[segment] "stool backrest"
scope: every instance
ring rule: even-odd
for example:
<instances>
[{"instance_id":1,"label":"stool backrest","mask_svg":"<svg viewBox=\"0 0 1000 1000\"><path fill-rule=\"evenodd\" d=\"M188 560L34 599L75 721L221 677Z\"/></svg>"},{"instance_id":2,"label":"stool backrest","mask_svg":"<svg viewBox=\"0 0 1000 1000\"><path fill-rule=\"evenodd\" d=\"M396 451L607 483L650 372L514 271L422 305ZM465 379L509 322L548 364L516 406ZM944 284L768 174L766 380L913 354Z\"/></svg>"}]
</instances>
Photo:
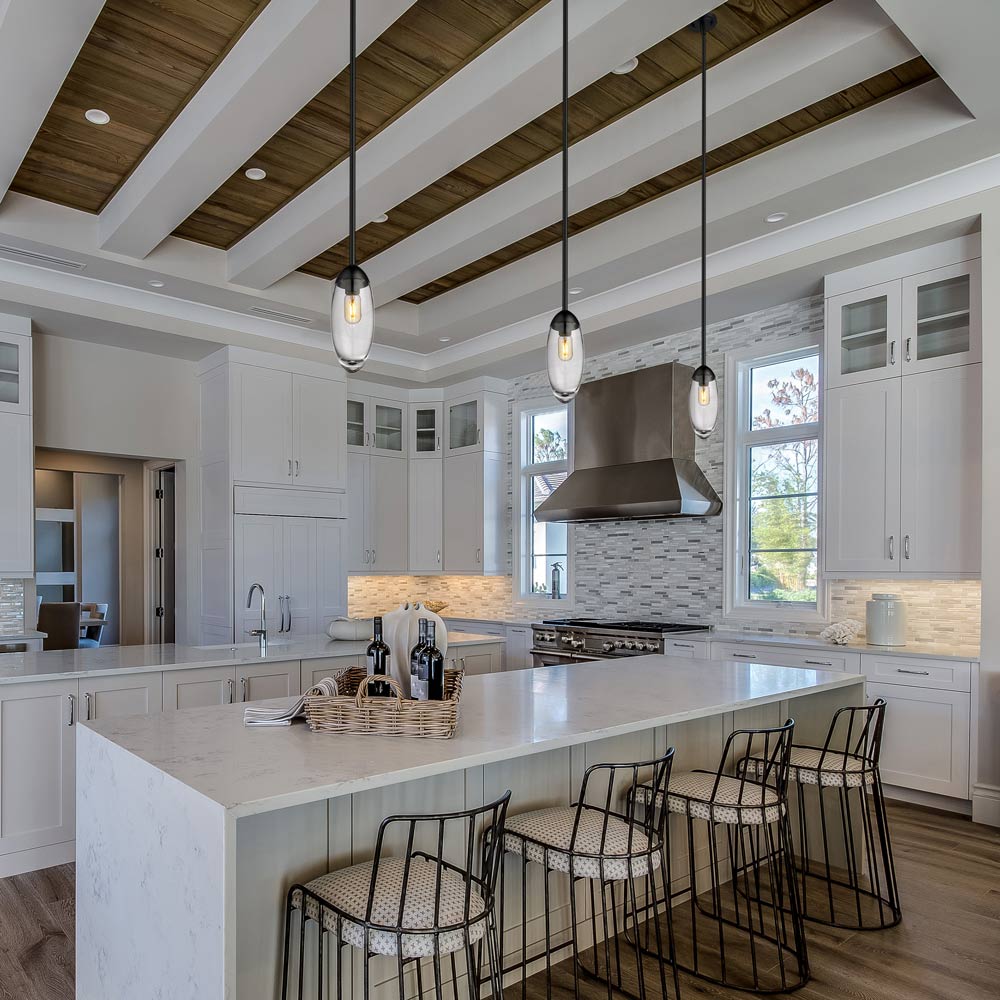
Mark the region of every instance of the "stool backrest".
<instances>
[{"instance_id":1,"label":"stool backrest","mask_svg":"<svg viewBox=\"0 0 1000 1000\"><path fill-rule=\"evenodd\" d=\"M43 650L79 649L80 634L80 604L76 602L45 602L39 606L38 630L48 634L43 641Z\"/></svg>"},{"instance_id":2,"label":"stool backrest","mask_svg":"<svg viewBox=\"0 0 1000 1000\"><path fill-rule=\"evenodd\" d=\"M730 767L735 767L735 774L740 779L739 802L744 801L744 785L761 785L772 789L783 798L787 789L792 741L795 722L790 718L783 726L767 728L738 730L731 733L726 742L711 795L714 801L723 776L727 775Z\"/></svg>"},{"instance_id":3,"label":"stool backrest","mask_svg":"<svg viewBox=\"0 0 1000 1000\"><path fill-rule=\"evenodd\" d=\"M608 843L612 816L628 823L626 855L654 854L665 841L665 830L668 814L666 793L675 751L670 746L661 757L651 760L623 763L599 763L588 768L584 775L570 842L570 852L580 856L599 858L621 853L620 847L611 850ZM586 850L581 849L581 824L587 812L601 814L601 834L599 844L595 849L589 841ZM618 802L624 802L624 807L615 808Z\"/></svg>"},{"instance_id":4,"label":"stool backrest","mask_svg":"<svg viewBox=\"0 0 1000 1000\"><path fill-rule=\"evenodd\" d=\"M822 751L819 768L826 770L836 770L835 762L840 761L846 771L849 762L838 755L844 753L863 759L870 768L877 768L879 762L886 705L885 699L879 697L871 705L841 708L834 714ZM832 760L826 759L829 755L833 756Z\"/></svg>"},{"instance_id":5,"label":"stool backrest","mask_svg":"<svg viewBox=\"0 0 1000 1000\"><path fill-rule=\"evenodd\" d=\"M434 925L407 933L433 934L468 925L471 918L489 914L494 910L496 885L503 854L503 843L507 809L511 795L509 789L504 795L485 805L467 810L437 814L392 815L384 819L379 828L365 918L371 924L380 865L385 857L399 857L389 849L385 841L405 840L404 869L400 894L397 927L402 925L413 860L419 859L436 863ZM442 879L446 871L461 877L465 883L464 919L444 925L440 924ZM482 899L484 907L476 914L472 913L473 892L475 888ZM482 842L482 855L477 866L477 849ZM430 850L418 849L418 844L434 845ZM488 828L489 836L481 836Z\"/></svg>"}]
</instances>

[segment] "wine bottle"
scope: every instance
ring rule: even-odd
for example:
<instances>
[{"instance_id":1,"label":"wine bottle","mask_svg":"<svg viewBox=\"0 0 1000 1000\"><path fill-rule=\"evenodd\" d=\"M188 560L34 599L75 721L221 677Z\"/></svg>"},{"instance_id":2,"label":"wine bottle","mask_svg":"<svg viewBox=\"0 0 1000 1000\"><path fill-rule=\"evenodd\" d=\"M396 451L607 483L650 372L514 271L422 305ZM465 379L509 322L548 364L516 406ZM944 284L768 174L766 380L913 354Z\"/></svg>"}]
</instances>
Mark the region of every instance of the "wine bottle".
<instances>
[{"instance_id":1,"label":"wine bottle","mask_svg":"<svg viewBox=\"0 0 1000 1000\"><path fill-rule=\"evenodd\" d=\"M428 619L420 618L418 624L418 640L412 649L410 655L410 676L411 698L419 699L421 690L419 682L419 661L420 655L427 642L427 631Z\"/></svg>"},{"instance_id":2,"label":"wine bottle","mask_svg":"<svg viewBox=\"0 0 1000 1000\"><path fill-rule=\"evenodd\" d=\"M377 615L374 619L374 636L366 651L367 659L367 671L369 675L389 676L390 672L390 660L391 652L389 647L383 640L383 618ZM391 689L385 681L378 681L368 685L368 693L374 696L385 697L391 695Z\"/></svg>"},{"instance_id":3,"label":"wine bottle","mask_svg":"<svg viewBox=\"0 0 1000 1000\"><path fill-rule=\"evenodd\" d=\"M421 675L426 685L428 700L444 700L444 661L442 653L436 646L436 628L434 622L428 622L427 644L420 657L421 667Z\"/></svg>"}]
</instances>

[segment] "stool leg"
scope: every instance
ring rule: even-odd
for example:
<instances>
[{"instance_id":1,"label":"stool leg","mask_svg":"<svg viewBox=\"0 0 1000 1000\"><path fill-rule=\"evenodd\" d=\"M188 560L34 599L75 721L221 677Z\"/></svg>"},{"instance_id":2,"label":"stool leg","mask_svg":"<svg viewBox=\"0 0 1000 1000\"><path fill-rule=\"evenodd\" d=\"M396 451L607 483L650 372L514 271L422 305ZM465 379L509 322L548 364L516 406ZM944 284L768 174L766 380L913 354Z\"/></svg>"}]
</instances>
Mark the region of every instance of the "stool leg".
<instances>
[{"instance_id":1,"label":"stool leg","mask_svg":"<svg viewBox=\"0 0 1000 1000\"><path fill-rule=\"evenodd\" d=\"M872 791L872 795L884 869L886 876L886 887L892 912L892 926L899 922L901 914L901 908L898 893L898 884L896 878L892 848L884 795L880 775L876 770Z\"/></svg>"},{"instance_id":2,"label":"stool leg","mask_svg":"<svg viewBox=\"0 0 1000 1000\"><path fill-rule=\"evenodd\" d=\"M305 931L307 922L306 909L306 901L303 894L300 916L299 946L298 988L297 993L298 1000L304 1000L304 979L305 957Z\"/></svg>"},{"instance_id":3,"label":"stool leg","mask_svg":"<svg viewBox=\"0 0 1000 1000\"><path fill-rule=\"evenodd\" d=\"M283 965L281 994L282 1000L287 1000L287 992L289 973L291 922L293 912L293 899L295 888L289 888L286 900L283 954Z\"/></svg>"}]
</instances>

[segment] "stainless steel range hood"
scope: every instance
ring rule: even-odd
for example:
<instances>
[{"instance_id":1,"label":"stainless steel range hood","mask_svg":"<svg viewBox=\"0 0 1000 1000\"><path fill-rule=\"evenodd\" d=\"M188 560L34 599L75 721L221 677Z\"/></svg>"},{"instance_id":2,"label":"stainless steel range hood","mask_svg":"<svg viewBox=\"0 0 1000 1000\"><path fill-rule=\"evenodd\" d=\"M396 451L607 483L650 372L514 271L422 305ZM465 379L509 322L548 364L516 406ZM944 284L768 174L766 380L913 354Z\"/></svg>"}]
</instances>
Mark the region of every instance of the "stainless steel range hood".
<instances>
[{"instance_id":1,"label":"stainless steel range hood","mask_svg":"<svg viewBox=\"0 0 1000 1000\"><path fill-rule=\"evenodd\" d=\"M584 384L576 398L573 440L573 473L535 510L536 519L545 522L572 522L712 516L721 513L722 502L695 461L695 437L688 413L688 395L694 369L674 362Z\"/></svg>"}]
</instances>

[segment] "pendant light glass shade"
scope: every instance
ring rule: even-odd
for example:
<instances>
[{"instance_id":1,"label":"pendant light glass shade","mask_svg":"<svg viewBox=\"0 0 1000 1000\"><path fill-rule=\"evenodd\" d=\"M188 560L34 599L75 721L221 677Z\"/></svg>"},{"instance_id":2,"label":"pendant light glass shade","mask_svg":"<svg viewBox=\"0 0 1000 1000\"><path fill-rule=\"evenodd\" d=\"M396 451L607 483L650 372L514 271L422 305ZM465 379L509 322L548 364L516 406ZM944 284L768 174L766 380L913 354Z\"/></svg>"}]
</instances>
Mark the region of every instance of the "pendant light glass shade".
<instances>
[{"instance_id":1,"label":"pendant light glass shade","mask_svg":"<svg viewBox=\"0 0 1000 1000\"><path fill-rule=\"evenodd\" d=\"M347 265L335 281L331 317L334 346L339 362L347 372L356 372L361 369L368 357L373 342L374 314L371 285L364 271L356 265Z\"/></svg>"},{"instance_id":2,"label":"pendant light glass shade","mask_svg":"<svg viewBox=\"0 0 1000 1000\"><path fill-rule=\"evenodd\" d=\"M547 369L550 386L553 393L560 402L567 403L575 397L582 383L584 368L584 350L582 334L579 322L573 313L567 310L561 310L553 319L549 331L547 345Z\"/></svg>"},{"instance_id":3,"label":"pendant light glass shade","mask_svg":"<svg viewBox=\"0 0 1000 1000\"><path fill-rule=\"evenodd\" d=\"M689 414L696 436L703 439L709 437L717 422L719 406L718 383L713 371L708 366L699 366L694 373L689 398Z\"/></svg>"}]
</instances>

